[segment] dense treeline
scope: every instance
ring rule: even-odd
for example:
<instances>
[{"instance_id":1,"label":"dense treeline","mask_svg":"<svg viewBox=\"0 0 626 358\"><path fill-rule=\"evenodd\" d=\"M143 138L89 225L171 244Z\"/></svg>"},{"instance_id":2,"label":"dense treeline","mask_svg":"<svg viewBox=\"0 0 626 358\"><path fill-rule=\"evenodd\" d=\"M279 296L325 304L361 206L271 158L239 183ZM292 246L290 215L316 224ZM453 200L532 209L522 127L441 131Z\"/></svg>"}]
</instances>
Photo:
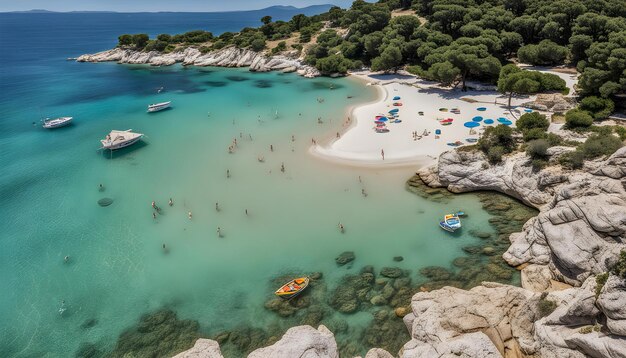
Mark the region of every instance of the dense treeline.
<instances>
[{"instance_id":1,"label":"dense treeline","mask_svg":"<svg viewBox=\"0 0 626 358\"><path fill-rule=\"evenodd\" d=\"M342 72L368 65L374 70L392 71L406 66L409 71L445 84L465 86L467 80L471 79L496 83L500 79L502 67L516 58L521 62L539 65L573 64L582 74L579 85L582 95L598 95L606 98L626 92L626 4L623 0L381 0L375 3L356 0L348 10L334 7L325 13L314 16L296 15L289 21L274 21L268 16L261 19L262 25L257 28L246 28L237 33L225 33L217 37L201 30L173 36L163 35L152 41L144 35L121 35L120 46L133 46L147 50L170 51L179 45L202 45L201 50L207 51L231 45L251 48L257 51L265 49L269 41L292 39L291 45L279 42L284 50L306 50L306 61L325 73ZM533 84L523 92L547 89Z\"/></svg>"}]
</instances>

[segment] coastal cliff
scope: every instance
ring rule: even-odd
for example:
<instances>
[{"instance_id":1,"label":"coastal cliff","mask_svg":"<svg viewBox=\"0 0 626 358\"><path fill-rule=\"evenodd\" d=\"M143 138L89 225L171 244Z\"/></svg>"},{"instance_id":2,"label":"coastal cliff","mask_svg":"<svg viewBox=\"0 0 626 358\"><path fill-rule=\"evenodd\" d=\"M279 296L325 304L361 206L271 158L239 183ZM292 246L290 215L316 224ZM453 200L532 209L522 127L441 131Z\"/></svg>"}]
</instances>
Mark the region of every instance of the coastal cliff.
<instances>
[{"instance_id":1,"label":"coastal cliff","mask_svg":"<svg viewBox=\"0 0 626 358\"><path fill-rule=\"evenodd\" d=\"M176 51L169 53L164 53L153 51L148 52L119 48L112 49L93 54L84 54L77 58L76 62L116 62L122 64L145 64L153 66L168 66L180 63L185 66L245 67L249 67L250 71L257 72L279 71L286 72L295 72L304 77L310 78L320 76L320 72L313 67L304 64L298 59L285 56L267 56L263 53L253 51L249 49L241 49L234 47L229 47L204 53L193 47L189 47L181 51Z\"/></svg>"}]
</instances>

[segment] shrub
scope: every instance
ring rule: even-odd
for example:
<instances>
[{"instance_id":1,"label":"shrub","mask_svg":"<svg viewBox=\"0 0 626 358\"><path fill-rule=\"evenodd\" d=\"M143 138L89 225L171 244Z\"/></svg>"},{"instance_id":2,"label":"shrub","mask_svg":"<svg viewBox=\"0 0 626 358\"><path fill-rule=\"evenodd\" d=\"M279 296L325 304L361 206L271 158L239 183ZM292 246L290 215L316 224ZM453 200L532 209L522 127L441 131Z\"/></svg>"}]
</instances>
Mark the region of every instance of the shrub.
<instances>
[{"instance_id":1,"label":"shrub","mask_svg":"<svg viewBox=\"0 0 626 358\"><path fill-rule=\"evenodd\" d=\"M622 141L626 140L626 128L619 125L616 125L614 128L615 133L618 134L618 135Z\"/></svg>"},{"instance_id":2,"label":"shrub","mask_svg":"<svg viewBox=\"0 0 626 358\"><path fill-rule=\"evenodd\" d=\"M544 297L543 297L538 301L538 306L539 314L541 318L548 316L550 314L556 309L557 305L555 302L548 300Z\"/></svg>"},{"instance_id":3,"label":"shrub","mask_svg":"<svg viewBox=\"0 0 626 358\"><path fill-rule=\"evenodd\" d=\"M487 152L487 156L490 163L492 164L496 164L501 162L502 161L502 157L505 153L505 151L503 147L499 146L493 146L495 147L490 147Z\"/></svg>"},{"instance_id":4,"label":"shrub","mask_svg":"<svg viewBox=\"0 0 626 358\"><path fill-rule=\"evenodd\" d=\"M526 151L529 156L533 159L542 159L547 157L547 151L550 146L547 140L543 139L537 139L529 142Z\"/></svg>"},{"instance_id":5,"label":"shrub","mask_svg":"<svg viewBox=\"0 0 626 358\"><path fill-rule=\"evenodd\" d=\"M626 279L626 250L622 250L620 253L620 257L613 269L613 273L618 276L624 279Z\"/></svg>"},{"instance_id":6,"label":"shrub","mask_svg":"<svg viewBox=\"0 0 626 358\"><path fill-rule=\"evenodd\" d=\"M523 132L523 139L526 143L527 142L538 139L543 139L547 138L547 133L543 130L539 128L534 128L527 131Z\"/></svg>"},{"instance_id":7,"label":"shrub","mask_svg":"<svg viewBox=\"0 0 626 358\"><path fill-rule=\"evenodd\" d=\"M603 98L594 96L590 96L583 99L580 103L580 109L588 112L592 115L595 120L604 119L608 117L614 110L615 106L613 101L608 98Z\"/></svg>"},{"instance_id":8,"label":"shrub","mask_svg":"<svg viewBox=\"0 0 626 358\"><path fill-rule=\"evenodd\" d=\"M146 34L134 34L136 35L132 35L132 42L135 46L138 49L142 49L147 45L149 40L149 36Z\"/></svg>"},{"instance_id":9,"label":"shrub","mask_svg":"<svg viewBox=\"0 0 626 358\"><path fill-rule=\"evenodd\" d=\"M286 50L287 46L285 41L281 41L277 44L278 45L271 50L272 54L275 54Z\"/></svg>"},{"instance_id":10,"label":"shrub","mask_svg":"<svg viewBox=\"0 0 626 358\"><path fill-rule=\"evenodd\" d=\"M543 131L547 130L549 126L549 122L546 117L546 116L541 114L537 112L533 112L529 113L526 113L522 115L516 123L516 127L523 132L533 129L542 129Z\"/></svg>"},{"instance_id":11,"label":"shrub","mask_svg":"<svg viewBox=\"0 0 626 358\"><path fill-rule=\"evenodd\" d=\"M132 35L128 34L124 34L118 37L118 45L121 46L129 46L133 44L133 39Z\"/></svg>"},{"instance_id":12,"label":"shrub","mask_svg":"<svg viewBox=\"0 0 626 358\"><path fill-rule=\"evenodd\" d=\"M567 128L574 129L582 129L587 128L591 126L593 122L593 118L588 112L577 109L570 109L566 114L566 124Z\"/></svg>"},{"instance_id":13,"label":"shrub","mask_svg":"<svg viewBox=\"0 0 626 358\"><path fill-rule=\"evenodd\" d=\"M579 148L583 153L585 158L590 159L596 158L602 156L607 156L612 154L619 149L622 145L622 141L617 137L611 134L607 135L599 134L592 134Z\"/></svg>"},{"instance_id":14,"label":"shrub","mask_svg":"<svg viewBox=\"0 0 626 358\"><path fill-rule=\"evenodd\" d=\"M265 39L261 38L256 38L250 43L250 47L253 51L257 52L262 51L265 47L266 43Z\"/></svg>"},{"instance_id":15,"label":"shrub","mask_svg":"<svg viewBox=\"0 0 626 358\"><path fill-rule=\"evenodd\" d=\"M581 150L576 150L571 152L566 153L560 156L559 163L564 167L568 169L579 169L583 167L584 161L584 155Z\"/></svg>"},{"instance_id":16,"label":"shrub","mask_svg":"<svg viewBox=\"0 0 626 358\"><path fill-rule=\"evenodd\" d=\"M546 138L546 139L550 145L550 146L554 146L561 145L562 143L562 139L559 135L552 133L547 133Z\"/></svg>"},{"instance_id":17,"label":"shrub","mask_svg":"<svg viewBox=\"0 0 626 358\"><path fill-rule=\"evenodd\" d=\"M538 171L544 168L548 165L548 161L544 159L534 159L531 161L531 165L534 171Z\"/></svg>"},{"instance_id":18,"label":"shrub","mask_svg":"<svg viewBox=\"0 0 626 358\"><path fill-rule=\"evenodd\" d=\"M596 277L596 281L595 294L596 298L598 297L609 276L609 272L604 272L606 273L598 274Z\"/></svg>"},{"instance_id":19,"label":"shrub","mask_svg":"<svg viewBox=\"0 0 626 358\"><path fill-rule=\"evenodd\" d=\"M327 57L321 58L316 60L315 66L320 72L324 74L341 73L347 73L348 69L352 68L352 62L340 55L332 55Z\"/></svg>"},{"instance_id":20,"label":"shrub","mask_svg":"<svg viewBox=\"0 0 626 358\"><path fill-rule=\"evenodd\" d=\"M515 141L512 135L513 131L510 127L503 125L497 125L499 126L485 128L486 129L483 135L480 139L478 143L479 146L484 153L488 154L490 149L494 147L501 147L503 154L512 152L515 149L516 145Z\"/></svg>"}]
</instances>

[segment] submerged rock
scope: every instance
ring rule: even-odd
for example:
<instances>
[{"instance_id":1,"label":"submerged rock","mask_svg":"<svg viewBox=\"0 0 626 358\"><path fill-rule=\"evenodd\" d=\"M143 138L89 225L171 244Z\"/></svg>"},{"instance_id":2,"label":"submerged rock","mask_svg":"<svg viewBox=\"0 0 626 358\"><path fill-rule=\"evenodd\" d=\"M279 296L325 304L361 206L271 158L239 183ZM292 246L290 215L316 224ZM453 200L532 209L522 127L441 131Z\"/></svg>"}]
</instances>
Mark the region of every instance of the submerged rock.
<instances>
[{"instance_id":1,"label":"submerged rock","mask_svg":"<svg viewBox=\"0 0 626 358\"><path fill-rule=\"evenodd\" d=\"M197 321L189 320L179 320L173 311L167 309L164 309L142 316L136 327L127 330L120 335L113 351L110 356L113 357L126 357L130 356L145 357L151 357L173 355L186 349L192 345L199 337L199 325Z\"/></svg>"},{"instance_id":2,"label":"submerged rock","mask_svg":"<svg viewBox=\"0 0 626 358\"><path fill-rule=\"evenodd\" d=\"M102 206L100 207L105 207L111 205L113 203L113 199L109 198L103 198L99 200L98 201L98 205Z\"/></svg>"},{"instance_id":3,"label":"submerged rock","mask_svg":"<svg viewBox=\"0 0 626 358\"><path fill-rule=\"evenodd\" d=\"M353 261L355 258L354 252L352 251L346 251L342 253L336 258L335 259L336 263L340 266L342 266L348 263Z\"/></svg>"},{"instance_id":4,"label":"submerged rock","mask_svg":"<svg viewBox=\"0 0 626 358\"><path fill-rule=\"evenodd\" d=\"M403 256L394 256L393 259L393 261L398 262L400 262L404 260Z\"/></svg>"},{"instance_id":5,"label":"submerged rock","mask_svg":"<svg viewBox=\"0 0 626 358\"><path fill-rule=\"evenodd\" d=\"M206 339L198 339L195 344L192 348L176 355L172 358L223 358L218 342L212 340Z\"/></svg>"},{"instance_id":6,"label":"submerged rock","mask_svg":"<svg viewBox=\"0 0 626 358\"><path fill-rule=\"evenodd\" d=\"M390 278L398 278L404 275L404 271L401 269L397 267L385 267L381 270L380 275L382 276Z\"/></svg>"}]
</instances>

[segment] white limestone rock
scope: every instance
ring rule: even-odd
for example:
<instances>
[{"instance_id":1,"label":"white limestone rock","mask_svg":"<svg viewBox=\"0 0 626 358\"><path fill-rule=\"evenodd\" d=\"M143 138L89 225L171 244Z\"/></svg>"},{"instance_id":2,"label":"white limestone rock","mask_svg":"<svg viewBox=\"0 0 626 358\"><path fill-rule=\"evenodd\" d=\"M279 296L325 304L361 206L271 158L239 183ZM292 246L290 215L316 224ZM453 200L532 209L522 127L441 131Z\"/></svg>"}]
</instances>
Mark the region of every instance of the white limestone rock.
<instances>
[{"instance_id":1,"label":"white limestone rock","mask_svg":"<svg viewBox=\"0 0 626 358\"><path fill-rule=\"evenodd\" d=\"M286 332L280 340L271 346L258 349L249 354L247 358L291 358L295 357L306 358L339 358L336 344L333 333L328 330L325 326L321 325L317 330L310 326L299 326L291 328Z\"/></svg>"},{"instance_id":2,"label":"white limestone rock","mask_svg":"<svg viewBox=\"0 0 626 358\"><path fill-rule=\"evenodd\" d=\"M615 275L610 275L601 291L596 304L606 317L607 327L610 332L617 335L626 336L626 281Z\"/></svg>"},{"instance_id":3,"label":"white limestone rock","mask_svg":"<svg viewBox=\"0 0 626 358\"><path fill-rule=\"evenodd\" d=\"M192 348L186 351L180 353L172 358L223 358L220 349L218 342L213 340L205 339L198 339L195 344Z\"/></svg>"}]
</instances>

